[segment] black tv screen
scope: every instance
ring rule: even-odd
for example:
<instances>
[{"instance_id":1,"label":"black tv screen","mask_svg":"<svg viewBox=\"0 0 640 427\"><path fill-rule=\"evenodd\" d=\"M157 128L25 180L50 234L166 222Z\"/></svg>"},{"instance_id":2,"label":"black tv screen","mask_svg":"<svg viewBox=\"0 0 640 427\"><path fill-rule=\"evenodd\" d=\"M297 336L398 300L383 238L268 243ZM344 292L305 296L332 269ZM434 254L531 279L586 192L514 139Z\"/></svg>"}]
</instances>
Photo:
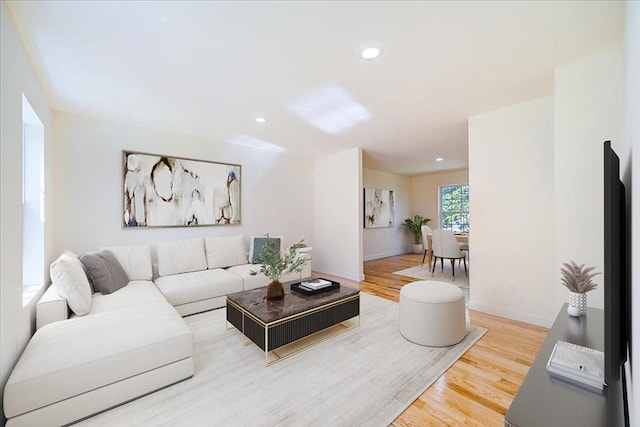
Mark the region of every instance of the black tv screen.
<instances>
[{"instance_id":1,"label":"black tv screen","mask_svg":"<svg viewBox=\"0 0 640 427\"><path fill-rule=\"evenodd\" d=\"M626 360L627 334L627 320L630 313L627 313L626 274L625 190L624 185L620 179L620 162L618 156L611 147L611 141L604 141L604 148L604 294L605 324L605 379L608 384L619 380L622 366Z\"/></svg>"}]
</instances>

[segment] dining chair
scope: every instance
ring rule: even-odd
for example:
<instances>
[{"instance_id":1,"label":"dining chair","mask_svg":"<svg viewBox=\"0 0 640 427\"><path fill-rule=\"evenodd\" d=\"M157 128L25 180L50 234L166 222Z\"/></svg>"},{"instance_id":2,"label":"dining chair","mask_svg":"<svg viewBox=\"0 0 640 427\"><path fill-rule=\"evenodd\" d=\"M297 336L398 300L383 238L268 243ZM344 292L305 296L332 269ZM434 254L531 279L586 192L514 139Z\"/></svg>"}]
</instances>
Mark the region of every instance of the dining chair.
<instances>
[{"instance_id":1,"label":"dining chair","mask_svg":"<svg viewBox=\"0 0 640 427\"><path fill-rule=\"evenodd\" d=\"M455 279L455 260L461 259L464 263L465 275L468 275L467 270L466 257L465 253L461 251L455 236L453 232L449 230L437 229L432 231L432 243L433 255L432 278L434 273L437 260L440 259L441 263L441 269L443 272L443 260L448 259L451 261L453 278Z\"/></svg>"},{"instance_id":2,"label":"dining chair","mask_svg":"<svg viewBox=\"0 0 640 427\"><path fill-rule=\"evenodd\" d=\"M423 247L424 251L423 255L422 266L424 266L425 258L427 254L428 248L428 235L432 234L432 230L429 226L425 225L421 226L421 231Z\"/></svg>"},{"instance_id":3,"label":"dining chair","mask_svg":"<svg viewBox=\"0 0 640 427\"><path fill-rule=\"evenodd\" d=\"M458 246L459 245L461 251L466 252L466 258L469 259L470 259L470 254L469 245L468 241L466 242L458 242ZM460 261L459 264L460 266Z\"/></svg>"}]
</instances>

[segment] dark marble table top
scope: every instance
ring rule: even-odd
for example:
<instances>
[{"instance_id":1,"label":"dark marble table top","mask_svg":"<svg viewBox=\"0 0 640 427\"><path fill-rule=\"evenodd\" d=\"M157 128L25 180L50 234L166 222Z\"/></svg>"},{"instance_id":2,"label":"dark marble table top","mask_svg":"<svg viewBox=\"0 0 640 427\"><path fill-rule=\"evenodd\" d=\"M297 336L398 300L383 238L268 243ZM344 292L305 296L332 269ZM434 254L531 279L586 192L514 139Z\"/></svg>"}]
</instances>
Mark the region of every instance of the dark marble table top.
<instances>
[{"instance_id":1,"label":"dark marble table top","mask_svg":"<svg viewBox=\"0 0 640 427\"><path fill-rule=\"evenodd\" d=\"M316 295L306 296L296 292L291 291L289 283L284 285L285 297L280 300L266 300L267 287L263 287L245 291L229 294L226 298L265 323L270 323L289 316L293 315L346 298L354 296L359 294L359 290L346 286L342 286L338 289L323 292Z\"/></svg>"}]
</instances>

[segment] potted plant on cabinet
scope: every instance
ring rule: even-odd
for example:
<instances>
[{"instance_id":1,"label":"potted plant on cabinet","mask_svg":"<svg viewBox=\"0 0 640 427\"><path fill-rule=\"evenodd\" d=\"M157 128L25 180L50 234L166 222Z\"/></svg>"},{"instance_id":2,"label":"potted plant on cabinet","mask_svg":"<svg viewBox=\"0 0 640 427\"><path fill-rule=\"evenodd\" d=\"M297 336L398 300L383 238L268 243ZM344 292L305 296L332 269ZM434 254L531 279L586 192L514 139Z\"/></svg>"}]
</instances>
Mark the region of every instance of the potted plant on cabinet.
<instances>
[{"instance_id":1,"label":"potted plant on cabinet","mask_svg":"<svg viewBox=\"0 0 640 427\"><path fill-rule=\"evenodd\" d=\"M413 253L417 254L421 254L424 250L422 242L422 238L421 227L426 224L432 219L425 218L419 215L416 215L412 218L405 219L403 225L413 234L414 238Z\"/></svg>"},{"instance_id":2,"label":"potted plant on cabinet","mask_svg":"<svg viewBox=\"0 0 640 427\"><path fill-rule=\"evenodd\" d=\"M589 267L585 268L583 264L579 266L573 261L569 263L564 263L561 270L562 276L561 283L569 289L568 304L567 311L569 315L576 317L586 314L587 302L587 292L594 289L598 286L591 279L601 273L590 273L595 267Z\"/></svg>"},{"instance_id":3,"label":"potted plant on cabinet","mask_svg":"<svg viewBox=\"0 0 640 427\"><path fill-rule=\"evenodd\" d=\"M303 245L302 240L289 248L283 258L276 248L276 240L270 239L268 234L266 234L267 241L259 251L260 265L258 270L249 271L252 276L261 273L271 280L267 289L267 300L276 300L284 298L284 288L279 280L282 275L294 272L300 272L309 259L300 255L297 249Z\"/></svg>"}]
</instances>

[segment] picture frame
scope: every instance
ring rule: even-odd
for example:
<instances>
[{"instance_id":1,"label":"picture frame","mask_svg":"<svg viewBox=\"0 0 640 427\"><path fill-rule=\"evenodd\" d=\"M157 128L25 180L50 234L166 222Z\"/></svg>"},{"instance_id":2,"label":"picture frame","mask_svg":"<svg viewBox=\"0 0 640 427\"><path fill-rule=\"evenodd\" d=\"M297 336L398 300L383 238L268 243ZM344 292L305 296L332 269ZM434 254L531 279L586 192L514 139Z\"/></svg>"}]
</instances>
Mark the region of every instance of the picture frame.
<instances>
[{"instance_id":1,"label":"picture frame","mask_svg":"<svg viewBox=\"0 0 640 427\"><path fill-rule=\"evenodd\" d=\"M394 227L395 223L395 194L393 190L378 189L372 188L364 188L364 229L373 228Z\"/></svg>"},{"instance_id":2,"label":"picture frame","mask_svg":"<svg viewBox=\"0 0 640 427\"><path fill-rule=\"evenodd\" d=\"M122 214L123 228L128 229L150 227L184 227L240 224L241 202L241 165L156 154L127 151L123 151L123 201Z\"/></svg>"}]
</instances>

